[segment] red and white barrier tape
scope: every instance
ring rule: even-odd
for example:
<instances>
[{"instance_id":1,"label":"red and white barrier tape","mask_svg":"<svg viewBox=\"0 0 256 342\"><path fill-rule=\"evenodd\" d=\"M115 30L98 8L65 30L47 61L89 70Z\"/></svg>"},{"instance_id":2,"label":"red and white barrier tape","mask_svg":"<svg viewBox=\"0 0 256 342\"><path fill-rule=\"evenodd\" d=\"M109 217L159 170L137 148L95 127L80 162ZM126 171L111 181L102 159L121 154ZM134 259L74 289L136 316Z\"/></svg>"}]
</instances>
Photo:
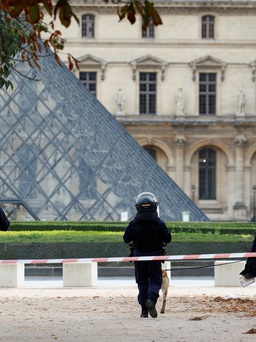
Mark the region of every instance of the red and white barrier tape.
<instances>
[{"instance_id":1,"label":"red and white barrier tape","mask_svg":"<svg viewBox=\"0 0 256 342\"><path fill-rule=\"evenodd\" d=\"M142 261L150 261L154 260L163 261L167 261L190 260L198 260L209 259L207 260L216 259L239 259L252 257L256 257L256 252L251 253L233 253L211 254L185 255L159 256L150 256L128 257L121 257L99 258L91 258L57 259L48 259L14 260L0 260L0 264L42 264L65 263L70 262L77 263L103 262L119 262Z\"/></svg>"}]
</instances>

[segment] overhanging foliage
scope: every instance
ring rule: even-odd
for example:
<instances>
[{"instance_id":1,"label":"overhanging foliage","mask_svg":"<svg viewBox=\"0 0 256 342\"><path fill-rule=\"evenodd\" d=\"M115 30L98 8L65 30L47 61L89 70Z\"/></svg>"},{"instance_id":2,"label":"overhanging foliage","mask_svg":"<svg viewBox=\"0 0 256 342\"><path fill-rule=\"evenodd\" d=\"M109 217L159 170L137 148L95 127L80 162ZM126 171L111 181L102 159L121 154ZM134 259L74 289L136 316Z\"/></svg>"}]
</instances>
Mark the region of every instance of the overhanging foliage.
<instances>
[{"instance_id":1,"label":"overhanging foliage","mask_svg":"<svg viewBox=\"0 0 256 342\"><path fill-rule=\"evenodd\" d=\"M10 74L15 68L15 56L19 51L21 54L21 60L28 63L32 67L36 67L40 68L40 58L42 58L41 37L42 32L47 38L43 42L46 52L52 48L55 58L61 66L61 62L58 52L64 49L64 41L61 37L61 32L54 29L54 24L57 18L58 18L63 26L67 28L69 27L73 18L79 25L79 20L73 10L69 0L58 0L53 4L53 0L2 0L0 3L0 89L5 86L6 89L13 86L8 78ZM116 4L118 14L120 21L126 18L133 25L136 21L136 15L142 16L143 28L147 28L151 19L155 26L162 24L161 18L158 12L155 8L153 2L146 0L129 0L123 5L121 0L111 1ZM68 54L67 58L68 60L69 69L72 70L75 65L77 69L79 62L72 55ZM45 12L49 15L51 19L50 23L45 23ZM101 0L109 4L111 0Z\"/></svg>"}]
</instances>

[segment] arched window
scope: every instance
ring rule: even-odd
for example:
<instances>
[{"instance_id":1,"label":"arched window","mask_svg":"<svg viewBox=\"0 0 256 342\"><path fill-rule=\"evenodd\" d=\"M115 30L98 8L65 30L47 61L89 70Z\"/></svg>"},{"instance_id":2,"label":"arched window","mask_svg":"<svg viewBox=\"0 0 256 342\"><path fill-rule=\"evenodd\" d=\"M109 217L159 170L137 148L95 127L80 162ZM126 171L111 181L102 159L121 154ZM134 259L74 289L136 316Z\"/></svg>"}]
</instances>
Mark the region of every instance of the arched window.
<instances>
[{"instance_id":1,"label":"arched window","mask_svg":"<svg viewBox=\"0 0 256 342\"><path fill-rule=\"evenodd\" d=\"M202 200L215 200L216 198L216 151L210 148L205 148L199 151L199 199Z\"/></svg>"},{"instance_id":2,"label":"arched window","mask_svg":"<svg viewBox=\"0 0 256 342\"><path fill-rule=\"evenodd\" d=\"M213 39L214 37L214 22L215 20L214 16L208 15L206 15L202 17L202 23L201 34L203 39Z\"/></svg>"},{"instance_id":3,"label":"arched window","mask_svg":"<svg viewBox=\"0 0 256 342\"><path fill-rule=\"evenodd\" d=\"M152 148L154 147L145 146L144 148L155 161L157 161L157 153L156 149Z\"/></svg>"},{"instance_id":4,"label":"arched window","mask_svg":"<svg viewBox=\"0 0 256 342\"><path fill-rule=\"evenodd\" d=\"M154 145L145 145L147 146L143 146L143 147L148 153L162 169L166 172L168 172L168 158L164 150Z\"/></svg>"},{"instance_id":5,"label":"arched window","mask_svg":"<svg viewBox=\"0 0 256 342\"><path fill-rule=\"evenodd\" d=\"M86 14L82 16L82 26L81 24L82 32L82 37L90 38L94 38L94 30L95 20L95 16L90 14Z\"/></svg>"}]
</instances>

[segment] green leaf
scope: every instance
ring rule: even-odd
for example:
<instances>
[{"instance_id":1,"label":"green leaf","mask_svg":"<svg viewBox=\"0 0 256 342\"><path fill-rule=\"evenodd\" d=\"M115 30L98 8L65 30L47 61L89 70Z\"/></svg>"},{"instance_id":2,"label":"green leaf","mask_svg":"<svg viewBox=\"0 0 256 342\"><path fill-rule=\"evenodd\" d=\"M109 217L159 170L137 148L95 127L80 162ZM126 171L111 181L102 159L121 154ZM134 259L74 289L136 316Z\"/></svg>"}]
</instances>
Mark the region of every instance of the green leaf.
<instances>
[{"instance_id":1,"label":"green leaf","mask_svg":"<svg viewBox=\"0 0 256 342\"><path fill-rule=\"evenodd\" d=\"M13 86L12 82L8 80L9 81L5 82L6 91L9 87L11 87L12 91L13 90Z\"/></svg>"},{"instance_id":2,"label":"green leaf","mask_svg":"<svg viewBox=\"0 0 256 342\"><path fill-rule=\"evenodd\" d=\"M162 20L159 14L155 8L153 3L151 3L149 7L150 16L152 17L154 25L156 26L161 25L163 24Z\"/></svg>"},{"instance_id":3,"label":"green leaf","mask_svg":"<svg viewBox=\"0 0 256 342\"><path fill-rule=\"evenodd\" d=\"M145 3L145 5L144 10L145 10L143 18L143 23L142 27L144 30L147 29L148 25L149 27L150 11L149 2L146 0Z\"/></svg>"},{"instance_id":4,"label":"green leaf","mask_svg":"<svg viewBox=\"0 0 256 342\"><path fill-rule=\"evenodd\" d=\"M0 75L0 89L5 85L5 81Z\"/></svg>"},{"instance_id":5,"label":"green leaf","mask_svg":"<svg viewBox=\"0 0 256 342\"><path fill-rule=\"evenodd\" d=\"M79 19L78 18L72 10L71 11L72 18L73 16L74 18L79 25ZM71 9L71 8L70 7L70 9Z\"/></svg>"},{"instance_id":6,"label":"green leaf","mask_svg":"<svg viewBox=\"0 0 256 342\"><path fill-rule=\"evenodd\" d=\"M3 75L6 79L10 74L10 68L6 65L4 65L3 68Z\"/></svg>"},{"instance_id":7,"label":"green leaf","mask_svg":"<svg viewBox=\"0 0 256 342\"><path fill-rule=\"evenodd\" d=\"M134 8L133 3L131 3L128 9L127 14L127 18L131 24L134 24L136 20L136 12Z\"/></svg>"},{"instance_id":8,"label":"green leaf","mask_svg":"<svg viewBox=\"0 0 256 342\"><path fill-rule=\"evenodd\" d=\"M35 5L29 8L29 16L32 24L37 23L39 20L40 19L39 6L38 4Z\"/></svg>"},{"instance_id":9,"label":"green leaf","mask_svg":"<svg viewBox=\"0 0 256 342\"><path fill-rule=\"evenodd\" d=\"M144 15L144 9L140 1L136 0L137 1L134 1L135 8L136 10L141 16L142 18Z\"/></svg>"},{"instance_id":10,"label":"green leaf","mask_svg":"<svg viewBox=\"0 0 256 342\"><path fill-rule=\"evenodd\" d=\"M123 6L120 11L119 7L117 7L117 13L119 17L120 21L124 19L127 13L128 9L128 5Z\"/></svg>"},{"instance_id":11,"label":"green leaf","mask_svg":"<svg viewBox=\"0 0 256 342\"><path fill-rule=\"evenodd\" d=\"M43 2L45 8L49 15L53 15L52 14L53 7L51 1L45 0L41 1Z\"/></svg>"},{"instance_id":12,"label":"green leaf","mask_svg":"<svg viewBox=\"0 0 256 342\"><path fill-rule=\"evenodd\" d=\"M56 19L58 11L61 7L60 2L61 1L58 1L54 8L54 21Z\"/></svg>"},{"instance_id":13,"label":"green leaf","mask_svg":"<svg viewBox=\"0 0 256 342\"><path fill-rule=\"evenodd\" d=\"M19 4L15 6L14 6L10 13L11 17L16 18L20 15L23 10L24 9L23 4Z\"/></svg>"},{"instance_id":14,"label":"green leaf","mask_svg":"<svg viewBox=\"0 0 256 342\"><path fill-rule=\"evenodd\" d=\"M68 28L71 22L71 13L70 6L71 5L67 4L63 6L62 6L59 11L59 17L62 24L63 25L67 28L67 26Z\"/></svg>"}]
</instances>

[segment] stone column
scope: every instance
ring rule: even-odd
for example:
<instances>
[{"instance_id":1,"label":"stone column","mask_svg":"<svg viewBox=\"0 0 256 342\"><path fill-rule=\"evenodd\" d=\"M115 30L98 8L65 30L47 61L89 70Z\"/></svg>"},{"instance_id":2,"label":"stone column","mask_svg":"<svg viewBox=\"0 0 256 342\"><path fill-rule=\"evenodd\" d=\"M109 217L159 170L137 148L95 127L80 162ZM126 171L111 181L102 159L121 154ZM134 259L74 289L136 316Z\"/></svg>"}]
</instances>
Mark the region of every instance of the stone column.
<instances>
[{"instance_id":1,"label":"stone column","mask_svg":"<svg viewBox=\"0 0 256 342\"><path fill-rule=\"evenodd\" d=\"M191 198L191 166L185 166L184 169L184 185L183 190L189 198L190 196Z\"/></svg>"},{"instance_id":2,"label":"stone column","mask_svg":"<svg viewBox=\"0 0 256 342\"><path fill-rule=\"evenodd\" d=\"M184 146L186 142L186 140L184 136L180 137L178 137L175 139L176 151L175 149L176 155L176 182L179 187L184 188Z\"/></svg>"},{"instance_id":3,"label":"stone column","mask_svg":"<svg viewBox=\"0 0 256 342\"><path fill-rule=\"evenodd\" d=\"M233 213L233 208L236 202L236 200L234 197L234 190L236 182L236 170L235 165L231 165L233 166L227 166L227 171L228 189L227 207L228 211L228 217L233 218L234 212Z\"/></svg>"},{"instance_id":4,"label":"stone column","mask_svg":"<svg viewBox=\"0 0 256 342\"><path fill-rule=\"evenodd\" d=\"M246 220L247 218L247 209L244 202L244 145L246 141L246 138L242 135L238 136L236 136L235 140L236 162L236 170L235 185L234 187L236 202L233 208L234 210L234 217L238 220Z\"/></svg>"},{"instance_id":5,"label":"stone column","mask_svg":"<svg viewBox=\"0 0 256 342\"><path fill-rule=\"evenodd\" d=\"M250 215L251 195L252 195L251 177L251 173L252 175L253 170L251 166L245 166L244 169L244 203L245 205L248 209L248 215Z\"/></svg>"}]
</instances>

